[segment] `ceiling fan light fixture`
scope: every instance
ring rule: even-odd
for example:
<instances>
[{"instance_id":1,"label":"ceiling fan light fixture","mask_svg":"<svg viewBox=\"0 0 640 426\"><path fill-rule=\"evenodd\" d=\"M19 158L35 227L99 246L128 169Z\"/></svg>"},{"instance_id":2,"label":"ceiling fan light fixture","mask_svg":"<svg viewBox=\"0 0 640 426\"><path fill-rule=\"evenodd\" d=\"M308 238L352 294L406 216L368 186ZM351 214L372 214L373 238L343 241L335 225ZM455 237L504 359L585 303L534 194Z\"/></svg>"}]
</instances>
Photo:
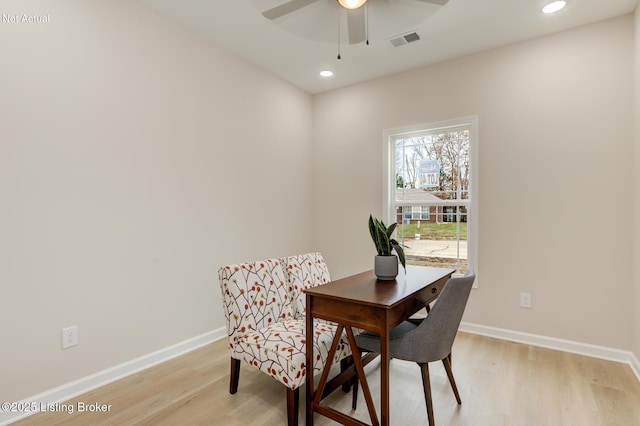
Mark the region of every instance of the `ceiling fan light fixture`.
<instances>
[{"instance_id":1,"label":"ceiling fan light fixture","mask_svg":"<svg viewBox=\"0 0 640 426\"><path fill-rule=\"evenodd\" d=\"M542 9L543 13L548 14L554 13L562 9L567 5L566 1L562 0L558 1L552 1L549 3Z\"/></svg>"},{"instance_id":2,"label":"ceiling fan light fixture","mask_svg":"<svg viewBox=\"0 0 640 426\"><path fill-rule=\"evenodd\" d=\"M356 9L362 6L366 3L367 0L338 0L338 3L343 7L347 9Z\"/></svg>"}]
</instances>

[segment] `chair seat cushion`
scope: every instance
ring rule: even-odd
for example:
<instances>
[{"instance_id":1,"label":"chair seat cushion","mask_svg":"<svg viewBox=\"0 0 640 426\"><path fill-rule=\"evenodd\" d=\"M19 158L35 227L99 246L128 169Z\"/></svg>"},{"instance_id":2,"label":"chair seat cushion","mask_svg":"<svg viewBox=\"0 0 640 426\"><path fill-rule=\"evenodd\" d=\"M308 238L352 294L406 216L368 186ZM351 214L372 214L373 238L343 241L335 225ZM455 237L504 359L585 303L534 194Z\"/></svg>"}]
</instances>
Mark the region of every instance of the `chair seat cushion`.
<instances>
[{"instance_id":1,"label":"chair seat cushion","mask_svg":"<svg viewBox=\"0 0 640 426\"><path fill-rule=\"evenodd\" d=\"M378 353L380 353L380 336L376 333L375 333L366 330L355 336L358 347L363 350ZM417 325L409 321L405 321L400 324L391 330L390 335L390 340L398 339L413 331L417 329Z\"/></svg>"},{"instance_id":2,"label":"chair seat cushion","mask_svg":"<svg viewBox=\"0 0 640 426\"><path fill-rule=\"evenodd\" d=\"M255 331L251 331L238 339L234 353L234 357L239 357L246 362L271 376L291 389L296 389L304 383L306 378L306 341L305 337L306 325L305 319L287 319ZM314 334L313 339L315 360L314 361L314 374L319 373L325 364L337 326L324 322L314 321ZM346 334L343 334L332 363L337 362L351 354Z\"/></svg>"}]
</instances>

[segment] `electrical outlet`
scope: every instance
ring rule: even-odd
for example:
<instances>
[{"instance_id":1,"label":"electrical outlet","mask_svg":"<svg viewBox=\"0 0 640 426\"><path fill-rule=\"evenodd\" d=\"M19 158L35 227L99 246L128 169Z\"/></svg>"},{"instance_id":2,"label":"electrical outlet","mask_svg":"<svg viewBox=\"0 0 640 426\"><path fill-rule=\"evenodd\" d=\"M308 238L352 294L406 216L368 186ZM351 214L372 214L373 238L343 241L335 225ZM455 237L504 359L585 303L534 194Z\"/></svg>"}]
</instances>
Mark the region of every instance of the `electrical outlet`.
<instances>
[{"instance_id":1,"label":"electrical outlet","mask_svg":"<svg viewBox=\"0 0 640 426\"><path fill-rule=\"evenodd\" d=\"M520 293L520 307L525 308L531 308L531 294L529 293Z\"/></svg>"},{"instance_id":2,"label":"electrical outlet","mask_svg":"<svg viewBox=\"0 0 640 426\"><path fill-rule=\"evenodd\" d=\"M78 345L78 331L77 326L73 326L66 328L62 329L62 348L64 349Z\"/></svg>"}]
</instances>

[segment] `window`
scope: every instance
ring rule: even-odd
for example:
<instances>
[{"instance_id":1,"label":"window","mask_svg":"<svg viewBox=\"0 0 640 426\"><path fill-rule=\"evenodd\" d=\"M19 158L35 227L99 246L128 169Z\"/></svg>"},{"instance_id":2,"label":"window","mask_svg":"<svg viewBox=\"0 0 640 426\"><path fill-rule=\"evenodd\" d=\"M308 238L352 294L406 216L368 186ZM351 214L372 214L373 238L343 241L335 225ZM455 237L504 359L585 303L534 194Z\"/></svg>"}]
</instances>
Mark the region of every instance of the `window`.
<instances>
[{"instance_id":1,"label":"window","mask_svg":"<svg viewBox=\"0 0 640 426\"><path fill-rule=\"evenodd\" d=\"M419 220L429 220L430 214L429 210L429 206L423 205L418 205L414 206L406 206L403 208L399 217L404 219L397 222L399 223L411 223L411 221Z\"/></svg>"},{"instance_id":2,"label":"window","mask_svg":"<svg viewBox=\"0 0 640 426\"><path fill-rule=\"evenodd\" d=\"M426 206L422 205L424 206L419 206L420 212L418 219L423 220L428 220L429 218L429 206Z\"/></svg>"},{"instance_id":3,"label":"window","mask_svg":"<svg viewBox=\"0 0 640 426\"><path fill-rule=\"evenodd\" d=\"M415 264L453 268L460 274L465 273L469 265L474 265L477 251L477 194L476 187L477 117L472 117L444 123L437 123L384 131L385 155L385 204L384 209L386 222L397 221L396 236L399 242L404 245L408 264Z\"/></svg>"}]
</instances>

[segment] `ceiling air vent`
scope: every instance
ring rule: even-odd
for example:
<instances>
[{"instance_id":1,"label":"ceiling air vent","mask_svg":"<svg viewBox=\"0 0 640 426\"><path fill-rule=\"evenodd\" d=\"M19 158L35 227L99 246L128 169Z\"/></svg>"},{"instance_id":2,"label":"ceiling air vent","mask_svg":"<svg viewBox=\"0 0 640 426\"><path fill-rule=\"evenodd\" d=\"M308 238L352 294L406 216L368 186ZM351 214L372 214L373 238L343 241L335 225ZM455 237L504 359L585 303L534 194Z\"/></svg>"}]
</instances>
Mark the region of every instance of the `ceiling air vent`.
<instances>
[{"instance_id":1,"label":"ceiling air vent","mask_svg":"<svg viewBox=\"0 0 640 426\"><path fill-rule=\"evenodd\" d=\"M415 32L411 32L406 34L389 39L390 43L395 47L398 47L402 45L414 42L420 40L420 36Z\"/></svg>"}]
</instances>

